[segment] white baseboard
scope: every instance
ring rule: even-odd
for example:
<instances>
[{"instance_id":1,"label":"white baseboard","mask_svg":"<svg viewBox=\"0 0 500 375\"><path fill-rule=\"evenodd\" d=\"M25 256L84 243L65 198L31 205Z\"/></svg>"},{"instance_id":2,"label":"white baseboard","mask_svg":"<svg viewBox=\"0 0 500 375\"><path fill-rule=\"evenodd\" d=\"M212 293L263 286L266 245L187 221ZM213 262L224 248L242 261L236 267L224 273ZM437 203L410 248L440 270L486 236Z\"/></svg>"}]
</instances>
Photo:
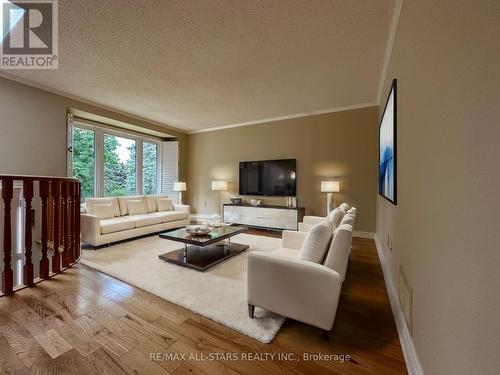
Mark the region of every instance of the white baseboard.
<instances>
[{"instance_id":1,"label":"white baseboard","mask_svg":"<svg viewBox=\"0 0 500 375\"><path fill-rule=\"evenodd\" d=\"M353 231L353 237L367 238L371 239L375 239L375 233L371 232L359 231Z\"/></svg>"},{"instance_id":2,"label":"white baseboard","mask_svg":"<svg viewBox=\"0 0 500 375\"><path fill-rule=\"evenodd\" d=\"M384 250L376 236L374 236L375 242L383 272L386 286L398 333L402 350L409 375L422 375L424 374L408 327L405 320L404 316L398 297L395 285L393 282L385 255Z\"/></svg>"}]
</instances>

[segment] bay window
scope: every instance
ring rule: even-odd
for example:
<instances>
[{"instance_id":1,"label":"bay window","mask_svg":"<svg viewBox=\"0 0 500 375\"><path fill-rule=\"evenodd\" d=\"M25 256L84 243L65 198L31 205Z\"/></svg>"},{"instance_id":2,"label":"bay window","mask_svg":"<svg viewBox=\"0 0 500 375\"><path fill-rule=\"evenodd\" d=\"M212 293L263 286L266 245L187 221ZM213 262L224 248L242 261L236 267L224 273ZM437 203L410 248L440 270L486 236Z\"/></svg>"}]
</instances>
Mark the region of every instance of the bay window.
<instances>
[{"instance_id":1,"label":"bay window","mask_svg":"<svg viewBox=\"0 0 500 375\"><path fill-rule=\"evenodd\" d=\"M86 121L69 120L68 125L68 175L76 177L82 180L82 200L89 197L118 196L140 194L149 195L162 193L169 194L169 189L160 189L165 183L161 176L177 176L178 163L176 158L175 165L162 162L162 152L165 143L172 144L178 149L178 141L164 141L159 138L130 131L124 131ZM175 174L170 170L175 168Z\"/></svg>"}]
</instances>

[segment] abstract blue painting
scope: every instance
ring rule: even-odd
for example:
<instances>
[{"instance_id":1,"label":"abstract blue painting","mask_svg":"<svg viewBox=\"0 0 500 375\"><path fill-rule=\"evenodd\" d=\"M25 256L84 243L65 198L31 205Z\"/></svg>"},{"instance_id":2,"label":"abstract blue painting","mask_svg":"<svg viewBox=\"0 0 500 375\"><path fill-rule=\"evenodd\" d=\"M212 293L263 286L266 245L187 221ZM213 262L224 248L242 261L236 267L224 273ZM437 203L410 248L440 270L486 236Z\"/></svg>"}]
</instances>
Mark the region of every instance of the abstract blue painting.
<instances>
[{"instance_id":1,"label":"abstract blue painting","mask_svg":"<svg viewBox=\"0 0 500 375\"><path fill-rule=\"evenodd\" d=\"M394 204L397 204L397 190L396 179L397 175L396 162L396 120L397 108L396 91L397 81L393 80L391 88L381 120L379 132L379 194Z\"/></svg>"}]
</instances>

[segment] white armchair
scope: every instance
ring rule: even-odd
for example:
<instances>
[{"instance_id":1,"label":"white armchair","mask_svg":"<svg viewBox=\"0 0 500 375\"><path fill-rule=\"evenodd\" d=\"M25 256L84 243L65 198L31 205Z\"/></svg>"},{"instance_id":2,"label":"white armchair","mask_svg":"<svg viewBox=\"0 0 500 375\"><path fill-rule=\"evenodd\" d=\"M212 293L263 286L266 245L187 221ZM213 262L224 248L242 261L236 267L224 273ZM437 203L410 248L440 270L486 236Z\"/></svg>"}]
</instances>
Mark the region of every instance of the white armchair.
<instances>
[{"instance_id":1,"label":"white armchair","mask_svg":"<svg viewBox=\"0 0 500 375\"><path fill-rule=\"evenodd\" d=\"M347 203L343 203L331 212L327 217L313 216L304 216L303 221L298 223L298 230L301 232L307 232L315 225L321 222L326 219L330 220L335 228L339 226L347 212L349 214L355 219L356 209L355 207L348 208L350 207Z\"/></svg>"},{"instance_id":2,"label":"white armchair","mask_svg":"<svg viewBox=\"0 0 500 375\"><path fill-rule=\"evenodd\" d=\"M324 337L328 340L329 333L333 325L349 256L352 233L352 226L344 225L337 229L334 235L322 264L300 259L300 249L307 233L291 231L283 231L282 246L271 253L257 252L250 252L248 258L248 282L247 286L249 315L253 319L256 306L280 315L294 319L317 327L323 330Z\"/></svg>"}]
</instances>

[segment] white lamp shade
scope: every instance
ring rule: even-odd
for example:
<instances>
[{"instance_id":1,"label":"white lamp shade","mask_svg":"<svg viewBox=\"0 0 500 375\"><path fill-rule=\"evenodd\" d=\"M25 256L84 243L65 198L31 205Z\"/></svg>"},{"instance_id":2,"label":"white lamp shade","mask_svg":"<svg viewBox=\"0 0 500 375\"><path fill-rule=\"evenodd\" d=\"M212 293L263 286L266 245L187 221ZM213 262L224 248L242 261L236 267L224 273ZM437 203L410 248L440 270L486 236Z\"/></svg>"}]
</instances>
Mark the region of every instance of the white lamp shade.
<instances>
[{"instance_id":1,"label":"white lamp shade","mask_svg":"<svg viewBox=\"0 0 500 375\"><path fill-rule=\"evenodd\" d=\"M212 180L212 190L215 191L226 191L228 188L227 181L218 180L214 180L213 182Z\"/></svg>"},{"instance_id":2,"label":"white lamp shade","mask_svg":"<svg viewBox=\"0 0 500 375\"><path fill-rule=\"evenodd\" d=\"M322 181L321 184L321 192L339 192L340 190L340 186L339 181Z\"/></svg>"},{"instance_id":3,"label":"white lamp shade","mask_svg":"<svg viewBox=\"0 0 500 375\"><path fill-rule=\"evenodd\" d=\"M184 191L186 191L186 183L184 182L174 182L173 191L179 192Z\"/></svg>"}]
</instances>

